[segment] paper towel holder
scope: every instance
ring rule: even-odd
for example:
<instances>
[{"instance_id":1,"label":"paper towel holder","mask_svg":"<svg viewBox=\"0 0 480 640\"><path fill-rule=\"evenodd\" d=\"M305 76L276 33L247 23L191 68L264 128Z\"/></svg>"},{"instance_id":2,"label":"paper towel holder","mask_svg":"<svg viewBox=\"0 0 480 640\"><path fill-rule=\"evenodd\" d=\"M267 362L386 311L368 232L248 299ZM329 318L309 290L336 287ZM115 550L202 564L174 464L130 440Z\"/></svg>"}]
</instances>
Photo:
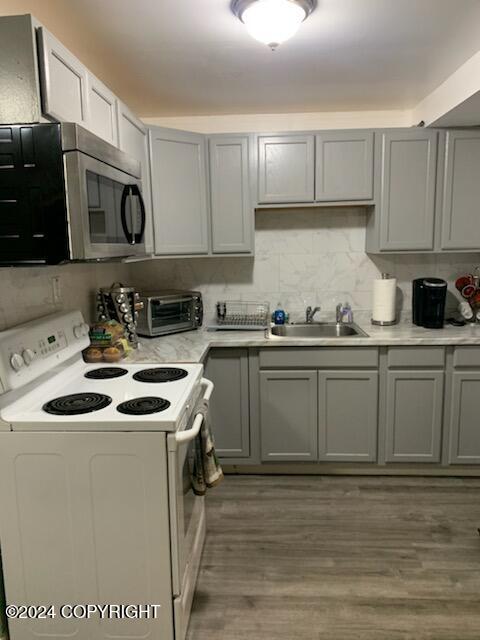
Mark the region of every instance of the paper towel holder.
<instances>
[{"instance_id":1,"label":"paper towel holder","mask_svg":"<svg viewBox=\"0 0 480 640\"><path fill-rule=\"evenodd\" d=\"M395 319L390 321L386 321L376 320L372 318L371 320L371 324L373 325L380 326L392 326L398 323L398 319L396 317ZM391 274L385 272L381 274L381 278L382 280L386 280L391 278Z\"/></svg>"}]
</instances>

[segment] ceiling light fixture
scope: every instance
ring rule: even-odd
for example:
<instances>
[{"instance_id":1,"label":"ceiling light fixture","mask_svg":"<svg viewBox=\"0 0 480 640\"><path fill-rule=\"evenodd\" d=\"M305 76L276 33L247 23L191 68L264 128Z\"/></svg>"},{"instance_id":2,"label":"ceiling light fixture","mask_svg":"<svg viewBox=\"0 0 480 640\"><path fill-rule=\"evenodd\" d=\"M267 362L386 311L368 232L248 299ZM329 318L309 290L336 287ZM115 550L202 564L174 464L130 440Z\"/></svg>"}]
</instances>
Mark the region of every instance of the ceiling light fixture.
<instances>
[{"instance_id":1,"label":"ceiling light fixture","mask_svg":"<svg viewBox=\"0 0 480 640\"><path fill-rule=\"evenodd\" d=\"M280 44L293 36L297 31L300 25L312 12L316 6L316 0L233 0L231 7L234 14L244 23L247 30L252 37L261 42L267 44L273 51Z\"/></svg>"}]
</instances>

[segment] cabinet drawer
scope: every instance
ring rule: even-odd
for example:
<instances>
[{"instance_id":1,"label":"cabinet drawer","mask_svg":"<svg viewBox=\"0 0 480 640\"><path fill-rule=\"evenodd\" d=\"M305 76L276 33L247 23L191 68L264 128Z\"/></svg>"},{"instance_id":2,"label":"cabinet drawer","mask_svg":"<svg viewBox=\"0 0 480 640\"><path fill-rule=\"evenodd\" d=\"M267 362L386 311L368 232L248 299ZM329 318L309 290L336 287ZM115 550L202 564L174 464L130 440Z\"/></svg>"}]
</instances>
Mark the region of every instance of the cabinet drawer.
<instances>
[{"instance_id":1,"label":"cabinet drawer","mask_svg":"<svg viewBox=\"0 0 480 640\"><path fill-rule=\"evenodd\" d=\"M443 367L445 362L445 350L441 347L421 347L414 346L410 347L392 347L388 349L388 355L387 360L389 368L398 367Z\"/></svg>"},{"instance_id":2,"label":"cabinet drawer","mask_svg":"<svg viewBox=\"0 0 480 640\"><path fill-rule=\"evenodd\" d=\"M348 347L286 348L272 348L259 350L259 362L261 368L320 368L361 367L378 367L378 352L376 348Z\"/></svg>"},{"instance_id":3,"label":"cabinet drawer","mask_svg":"<svg viewBox=\"0 0 480 640\"><path fill-rule=\"evenodd\" d=\"M480 346L461 346L455 348L454 353L454 360L453 358L454 367L480 367Z\"/></svg>"}]
</instances>

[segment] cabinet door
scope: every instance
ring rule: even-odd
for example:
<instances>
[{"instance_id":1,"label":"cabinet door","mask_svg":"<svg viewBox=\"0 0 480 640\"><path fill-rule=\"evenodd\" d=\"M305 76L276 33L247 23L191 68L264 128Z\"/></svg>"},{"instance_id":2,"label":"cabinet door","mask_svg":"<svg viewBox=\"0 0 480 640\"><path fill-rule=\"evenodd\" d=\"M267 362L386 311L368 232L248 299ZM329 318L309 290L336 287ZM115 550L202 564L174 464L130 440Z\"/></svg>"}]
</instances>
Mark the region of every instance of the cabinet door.
<instances>
[{"instance_id":1,"label":"cabinet door","mask_svg":"<svg viewBox=\"0 0 480 640\"><path fill-rule=\"evenodd\" d=\"M207 254L209 249L208 236L208 213L206 159L206 145L204 136L194 133L150 127L153 220L156 254Z\"/></svg>"},{"instance_id":2,"label":"cabinet door","mask_svg":"<svg viewBox=\"0 0 480 640\"><path fill-rule=\"evenodd\" d=\"M480 371L474 372L454 372L452 378L453 383L450 422L450 464L480 464L480 423L479 419Z\"/></svg>"},{"instance_id":3,"label":"cabinet door","mask_svg":"<svg viewBox=\"0 0 480 640\"><path fill-rule=\"evenodd\" d=\"M258 136L258 197L259 203L287 203L314 202L314 135L283 135L274 137Z\"/></svg>"},{"instance_id":4,"label":"cabinet door","mask_svg":"<svg viewBox=\"0 0 480 640\"><path fill-rule=\"evenodd\" d=\"M260 371L260 413L261 455L263 461L312 461L317 460L317 371Z\"/></svg>"},{"instance_id":5,"label":"cabinet door","mask_svg":"<svg viewBox=\"0 0 480 640\"><path fill-rule=\"evenodd\" d=\"M206 367L206 377L214 383L215 390L210 403L210 412L217 454L223 458L241 458L250 456L248 381L248 353L246 349L236 349L226 348L211 350Z\"/></svg>"},{"instance_id":6,"label":"cabinet door","mask_svg":"<svg viewBox=\"0 0 480 640\"><path fill-rule=\"evenodd\" d=\"M377 453L378 382L378 372L364 371L320 371L318 375L319 460L334 461L370 462L376 461Z\"/></svg>"},{"instance_id":7,"label":"cabinet door","mask_svg":"<svg viewBox=\"0 0 480 640\"><path fill-rule=\"evenodd\" d=\"M315 197L316 201L369 200L373 198L373 132L348 130L346 131L326 131L316 136L316 168Z\"/></svg>"},{"instance_id":8,"label":"cabinet door","mask_svg":"<svg viewBox=\"0 0 480 640\"><path fill-rule=\"evenodd\" d=\"M91 131L111 144L117 147L118 141L118 130L117 119L116 96L99 80L92 74L88 72L87 77L88 120L87 125Z\"/></svg>"},{"instance_id":9,"label":"cabinet door","mask_svg":"<svg viewBox=\"0 0 480 640\"><path fill-rule=\"evenodd\" d=\"M247 136L222 136L209 139L210 177L211 205L212 247L213 253L252 253L253 243L254 210L251 194L250 165L250 157L251 139Z\"/></svg>"},{"instance_id":10,"label":"cabinet door","mask_svg":"<svg viewBox=\"0 0 480 640\"><path fill-rule=\"evenodd\" d=\"M63 122L73 122L88 127L87 74L87 70L73 54L67 49L42 26L38 30L38 39L40 51L40 72L42 84L42 98L44 114L56 120Z\"/></svg>"},{"instance_id":11,"label":"cabinet door","mask_svg":"<svg viewBox=\"0 0 480 640\"><path fill-rule=\"evenodd\" d=\"M420 129L391 133L378 134L381 156L379 201L374 215L379 216L380 228L380 250L434 250L434 226L437 138L437 132Z\"/></svg>"},{"instance_id":12,"label":"cabinet door","mask_svg":"<svg viewBox=\"0 0 480 640\"><path fill-rule=\"evenodd\" d=\"M479 130L467 131L458 131L447 131L446 136L445 161L443 179L443 190L441 202L442 231L441 236L441 249L458 250L466 249L480 251L480 211L479 207L480 197L480 134Z\"/></svg>"},{"instance_id":13,"label":"cabinet door","mask_svg":"<svg viewBox=\"0 0 480 640\"><path fill-rule=\"evenodd\" d=\"M119 148L140 162L141 166L142 192L146 213L145 243L147 253L153 252L154 248L152 222L152 207L150 173L150 160L149 151L148 132L146 128L143 124L121 101L117 100L118 144Z\"/></svg>"},{"instance_id":14,"label":"cabinet door","mask_svg":"<svg viewBox=\"0 0 480 640\"><path fill-rule=\"evenodd\" d=\"M444 373L440 371L420 371L388 371L387 376L386 422L386 462L440 462L442 429L444 377Z\"/></svg>"}]
</instances>

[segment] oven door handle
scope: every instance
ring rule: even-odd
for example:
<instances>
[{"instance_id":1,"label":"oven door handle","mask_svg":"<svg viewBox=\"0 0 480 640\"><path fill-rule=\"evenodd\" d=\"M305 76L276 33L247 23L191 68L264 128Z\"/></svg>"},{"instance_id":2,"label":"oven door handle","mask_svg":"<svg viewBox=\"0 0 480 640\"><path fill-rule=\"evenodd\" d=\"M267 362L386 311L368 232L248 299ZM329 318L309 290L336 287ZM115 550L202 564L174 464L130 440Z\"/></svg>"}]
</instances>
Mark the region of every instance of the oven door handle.
<instances>
[{"instance_id":1,"label":"oven door handle","mask_svg":"<svg viewBox=\"0 0 480 640\"><path fill-rule=\"evenodd\" d=\"M203 421L203 414L199 413L195 416L191 429L175 433L175 440L177 444L182 444L192 440L199 434ZM203 400L207 401L209 400L214 388L214 383L205 378L201 378L201 384L206 388L203 396Z\"/></svg>"}]
</instances>

